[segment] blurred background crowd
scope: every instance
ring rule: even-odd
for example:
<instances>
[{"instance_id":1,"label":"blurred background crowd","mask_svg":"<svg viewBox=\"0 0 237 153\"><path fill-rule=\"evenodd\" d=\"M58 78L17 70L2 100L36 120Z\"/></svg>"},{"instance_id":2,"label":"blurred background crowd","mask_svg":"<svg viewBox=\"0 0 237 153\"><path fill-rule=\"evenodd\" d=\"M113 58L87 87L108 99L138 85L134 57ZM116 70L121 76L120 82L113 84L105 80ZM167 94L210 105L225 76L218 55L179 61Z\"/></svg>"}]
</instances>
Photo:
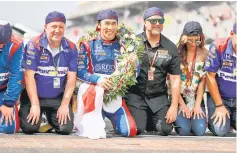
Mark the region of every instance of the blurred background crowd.
<instances>
[{"instance_id":1,"label":"blurred background crowd","mask_svg":"<svg viewBox=\"0 0 237 153\"><path fill-rule=\"evenodd\" d=\"M234 22L236 22L236 1L167 1L80 1L78 2L68 2L69 6L65 1L67 11L60 11L66 14L67 20L67 30L65 34L68 38L75 42L82 36L86 35L87 31L95 28L96 20L97 13L101 10L111 8L115 9L118 13L120 18L118 22L123 23L128 27L134 29L136 33L142 32L143 28L143 14L146 9L150 7L155 6L161 8L165 13L165 20L164 29L162 33L170 39L176 44L181 34L185 23L192 20L200 22L203 28L204 33L206 36L206 44L210 44L214 39L229 36L230 31ZM23 23L19 22L20 23L14 23L13 25L15 32L21 35L25 35L25 40L36 34L42 32L43 26L42 28L28 27ZM57 2L55 2L55 9L51 5L48 12L41 15L45 17L49 11L60 10L57 5ZM45 4L46 6L48 2L40 2ZM72 9L68 8L73 5ZM44 23L44 20L40 22Z\"/></svg>"}]
</instances>

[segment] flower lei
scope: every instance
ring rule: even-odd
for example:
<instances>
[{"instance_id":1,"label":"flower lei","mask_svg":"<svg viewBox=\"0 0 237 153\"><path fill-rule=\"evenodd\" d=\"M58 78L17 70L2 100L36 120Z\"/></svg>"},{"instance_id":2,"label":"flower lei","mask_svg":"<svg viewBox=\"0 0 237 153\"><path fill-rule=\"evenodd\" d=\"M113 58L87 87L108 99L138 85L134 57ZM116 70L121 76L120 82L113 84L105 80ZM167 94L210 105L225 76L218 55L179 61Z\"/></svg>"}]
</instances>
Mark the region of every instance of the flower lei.
<instances>
[{"instance_id":1,"label":"flower lei","mask_svg":"<svg viewBox=\"0 0 237 153\"><path fill-rule=\"evenodd\" d=\"M121 45L122 43L124 47L124 51L117 57L118 64L116 70L111 74L110 78L113 84L113 86L111 90L105 91L104 98L103 96L103 101L106 105L107 104L118 97L116 96L124 96L127 91L128 88L136 84L136 77L134 72L136 71L136 67L133 65L129 63L127 58L130 53L135 51L137 55L140 63L142 62L142 58L144 53L145 46L141 42L141 38L137 37L136 36L132 29L127 29L123 23L119 28L118 31L117 36ZM92 40L94 38L99 36L99 32L94 31L96 30L91 30L89 31L88 32L88 36L85 36L80 39L77 44L79 46L80 42Z\"/></svg>"}]
</instances>

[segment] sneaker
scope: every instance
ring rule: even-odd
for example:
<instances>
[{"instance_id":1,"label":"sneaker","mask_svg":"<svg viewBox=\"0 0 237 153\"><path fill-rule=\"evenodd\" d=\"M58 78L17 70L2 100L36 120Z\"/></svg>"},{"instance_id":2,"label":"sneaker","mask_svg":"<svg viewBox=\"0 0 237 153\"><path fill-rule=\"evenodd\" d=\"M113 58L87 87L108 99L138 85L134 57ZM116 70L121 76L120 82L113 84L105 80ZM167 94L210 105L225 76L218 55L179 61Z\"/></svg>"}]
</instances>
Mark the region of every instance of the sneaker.
<instances>
[{"instance_id":1,"label":"sneaker","mask_svg":"<svg viewBox=\"0 0 237 153\"><path fill-rule=\"evenodd\" d=\"M41 122L39 130L40 133L48 133L52 132L53 128L48 122L45 112L44 114L43 112Z\"/></svg>"}]
</instances>

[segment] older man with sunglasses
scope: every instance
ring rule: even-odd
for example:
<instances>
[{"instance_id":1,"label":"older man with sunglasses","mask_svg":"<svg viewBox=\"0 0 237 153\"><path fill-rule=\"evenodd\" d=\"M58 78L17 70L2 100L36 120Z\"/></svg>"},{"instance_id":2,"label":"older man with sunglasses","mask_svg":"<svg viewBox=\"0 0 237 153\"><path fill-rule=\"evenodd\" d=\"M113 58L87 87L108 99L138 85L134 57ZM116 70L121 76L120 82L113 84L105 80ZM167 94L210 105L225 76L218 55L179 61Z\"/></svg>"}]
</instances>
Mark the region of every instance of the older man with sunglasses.
<instances>
[{"instance_id":1,"label":"older man with sunglasses","mask_svg":"<svg viewBox=\"0 0 237 153\"><path fill-rule=\"evenodd\" d=\"M137 134L144 132L147 124L147 120L151 120L153 124L151 125L163 135L166 136L172 131L172 123L176 120L180 87L180 76L181 72L180 67L180 57L179 59L177 48L174 43L164 36L161 33L163 29L163 25L165 20L163 11L157 7L153 7L146 10L144 14L144 31L139 35L142 39L142 43L145 45L145 49L144 54L141 65L141 70L137 78L137 84L131 87L128 92L126 96L126 100L130 111L134 118L137 126ZM172 88L172 103L170 103L168 99L166 81L167 73L171 74L170 77Z\"/></svg>"}]
</instances>

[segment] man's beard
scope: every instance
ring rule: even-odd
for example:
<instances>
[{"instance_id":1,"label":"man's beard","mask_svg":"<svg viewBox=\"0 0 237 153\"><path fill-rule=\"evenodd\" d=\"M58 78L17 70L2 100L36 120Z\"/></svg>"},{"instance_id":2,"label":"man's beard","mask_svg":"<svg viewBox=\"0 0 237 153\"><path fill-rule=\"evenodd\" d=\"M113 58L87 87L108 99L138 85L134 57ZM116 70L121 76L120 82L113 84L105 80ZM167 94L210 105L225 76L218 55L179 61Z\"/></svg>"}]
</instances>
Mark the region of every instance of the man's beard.
<instances>
[{"instance_id":1,"label":"man's beard","mask_svg":"<svg viewBox=\"0 0 237 153\"><path fill-rule=\"evenodd\" d=\"M157 28L153 28L151 31L152 34L155 35L159 35L161 32L161 30Z\"/></svg>"}]
</instances>

